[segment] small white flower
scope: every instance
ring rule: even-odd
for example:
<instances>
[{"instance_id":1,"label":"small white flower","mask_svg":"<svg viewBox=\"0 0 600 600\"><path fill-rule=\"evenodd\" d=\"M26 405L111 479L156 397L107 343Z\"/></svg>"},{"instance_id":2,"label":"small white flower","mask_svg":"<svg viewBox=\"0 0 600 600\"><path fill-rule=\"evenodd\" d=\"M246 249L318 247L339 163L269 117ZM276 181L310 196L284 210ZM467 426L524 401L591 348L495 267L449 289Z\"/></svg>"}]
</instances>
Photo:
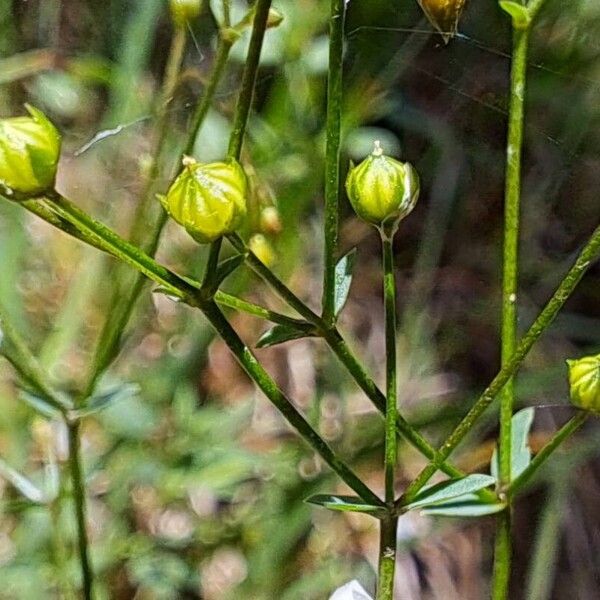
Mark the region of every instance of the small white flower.
<instances>
[{"instance_id":1,"label":"small white flower","mask_svg":"<svg viewBox=\"0 0 600 600\"><path fill-rule=\"evenodd\" d=\"M332 594L329 600L373 600L371 596L367 593L357 580L353 580L339 588Z\"/></svg>"}]
</instances>

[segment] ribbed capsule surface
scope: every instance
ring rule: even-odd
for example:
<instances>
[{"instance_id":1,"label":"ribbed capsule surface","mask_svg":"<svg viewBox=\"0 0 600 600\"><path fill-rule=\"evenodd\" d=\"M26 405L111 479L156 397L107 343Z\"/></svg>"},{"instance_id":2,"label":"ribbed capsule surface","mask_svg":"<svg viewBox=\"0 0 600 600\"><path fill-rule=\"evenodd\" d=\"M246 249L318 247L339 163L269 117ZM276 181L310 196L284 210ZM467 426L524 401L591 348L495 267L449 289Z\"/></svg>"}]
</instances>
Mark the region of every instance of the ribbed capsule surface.
<instances>
[{"instance_id":1,"label":"ribbed capsule surface","mask_svg":"<svg viewBox=\"0 0 600 600\"><path fill-rule=\"evenodd\" d=\"M29 105L25 105L30 116L17 117L0 120L0 185L10 192L32 195L44 192L53 187L56 175L61 145L61 137L57 129L41 111Z\"/></svg>"},{"instance_id":2,"label":"ribbed capsule surface","mask_svg":"<svg viewBox=\"0 0 600 600\"><path fill-rule=\"evenodd\" d=\"M460 18L465 5L466 0L418 0L420 5L431 24L440 32L446 43L455 35Z\"/></svg>"},{"instance_id":3,"label":"ribbed capsule surface","mask_svg":"<svg viewBox=\"0 0 600 600\"><path fill-rule=\"evenodd\" d=\"M234 232L241 224L247 212L247 178L241 166L236 160L203 164L187 160L182 172L173 183L166 196L160 198L167 213L185 229L198 243L209 243L224 235Z\"/></svg>"},{"instance_id":4,"label":"ribbed capsule surface","mask_svg":"<svg viewBox=\"0 0 600 600\"><path fill-rule=\"evenodd\" d=\"M600 355L573 360L568 360L570 390L571 402L578 407L595 412L600 412Z\"/></svg>"},{"instance_id":5,"label":"ribbed capsule surface","mask_svg":"<svg viewBox=\"0 0 600 600\"><path fill-rule=\"evenodd\" d=\"M357 215L367 222L376 226L391 225L396 224L413 210L418 198L420 189L418 174L411 164L401 162L384 154L379 142L375 142L375 148L372 154L357 166L351 169L346 180L346 190L351 203Z\"/></svg>"}]
</instances>

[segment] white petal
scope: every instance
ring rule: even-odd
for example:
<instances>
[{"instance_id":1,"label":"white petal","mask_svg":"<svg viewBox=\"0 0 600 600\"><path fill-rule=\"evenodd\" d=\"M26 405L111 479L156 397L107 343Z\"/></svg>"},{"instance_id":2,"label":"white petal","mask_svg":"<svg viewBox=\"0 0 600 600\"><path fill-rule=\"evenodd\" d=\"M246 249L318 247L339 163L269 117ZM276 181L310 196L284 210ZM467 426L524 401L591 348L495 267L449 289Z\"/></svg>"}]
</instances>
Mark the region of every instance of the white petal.
<instances>
[{"instance_id":1,"label":"white petal","mask_svg":"<svg viewBox=\"0 0 600 600\"><path fill-rule=\"evenodd\" d=\"M373 600L371 596L365 591L358 581L354 580L339 588L332 594L329 600Z\"/></svg>"}]
</instances>

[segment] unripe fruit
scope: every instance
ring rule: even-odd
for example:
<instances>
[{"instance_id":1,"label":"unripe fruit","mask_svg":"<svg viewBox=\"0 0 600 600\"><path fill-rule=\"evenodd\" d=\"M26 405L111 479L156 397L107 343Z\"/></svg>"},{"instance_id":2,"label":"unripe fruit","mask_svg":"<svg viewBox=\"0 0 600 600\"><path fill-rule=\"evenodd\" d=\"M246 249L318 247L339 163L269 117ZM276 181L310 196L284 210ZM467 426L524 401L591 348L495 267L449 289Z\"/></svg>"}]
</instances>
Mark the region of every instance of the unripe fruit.
<instances>
[{"instance_id":1,"label":"unripe fruit","mask_svg":"<svg viewBox=\"0 0 600 600\"><path fill-rule=\"evenodd\" d=\"M572 404L583 409L595 412L600 412L600 355L581 358L577 360L567 360L569 371L570 394Z\"/></svg>"},{"instance_id":2,"label":"unripe fruit","mask_svg":"<svg viewBox=\"0 0 600 600\"><path fill-rule=\"evenodd\" d=\"M183 227L198 243L209 243L229 233L233 232L240 226L247 211L247 181L246 176L240 164L232 159L225 162L218 162L207 164L198 163L187 156L184 160L184 169L171 186L166 196L160 197L161 202L170 216Z\"/></svg>"},{"instance_id":3,"label":"unripe fruit","mask_svg":"<svg viewBox=\"0 0 600 600\"><path fill-rule=\"evenodd\" d=\"M4 187L9 194L16 192L20 194L31 195L40 194L53 188L55 180L61 145L61 136L55 127L42 112L29 105L25 105L31 117L17 117L0 120L0 186Z\"/></svg>"},{"instance_id":4,"label":"unripe fruit","mask_svg":"<svg viewBox=\"0 0 600 600\"><path fill-rule=\"evenodd\" d=\"M379 142L375 142L375 147L373 153L357 166L352 168L347 176L346 185L347 194L357 215L367 222L378 227L393 228L412 211L417 201L420 189L418 175L415 169L408 163L403 163L384 155Z\"/></svg>"},{"instance_id":5,"label":"unripe fruit","mask_svg":"<svg viewBox=\"0 0 600 600\"><path fill-rule=\"evenodd\" d=\"M418 0L420 5L431 24L440 32L446 43L454 36L457 30L457 26L465 4L466 0Z\"/></svg>"},{"instance_id":6,"label":"unripe fruit","mask_svg":"<svg viewBox=\"0 0 600 600\"><path fill-rule=\"evenodd\" d=\"M170 5L171 17L176 27L184 27L188 22L193 20L199 16L202 6L202 0L170 0Z\"/></svg>"}]
</instances>

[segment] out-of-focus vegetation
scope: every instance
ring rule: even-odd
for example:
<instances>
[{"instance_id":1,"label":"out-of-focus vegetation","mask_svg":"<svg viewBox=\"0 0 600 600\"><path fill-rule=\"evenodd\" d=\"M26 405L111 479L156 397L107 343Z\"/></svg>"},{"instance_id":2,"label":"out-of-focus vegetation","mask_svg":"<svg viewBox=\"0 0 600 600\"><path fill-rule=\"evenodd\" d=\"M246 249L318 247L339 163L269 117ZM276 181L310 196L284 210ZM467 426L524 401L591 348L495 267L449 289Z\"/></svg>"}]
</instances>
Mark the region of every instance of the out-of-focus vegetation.
<instances>
[{"instance_id":1,"label":"out-of-focus vegetation","mask_svg":"<svg viewBox=\"0 0 600 600\"><path fill-rule=\"evenodd\" d=\"M199 315L151 291L148 284L118 360L101 381L101 389L114 396L109 406L84 422L83 447L88 484L92 551L100 598L321 599L350 578L372 585L378 544L376 526L366 516L330 514L302 503L309 494L333 489L336 481L251 385ZM400 399L405 414L433 441L441 441L498 369L501 228L510 36L509 21L493 1L468 3L458 35L446 48L412 0L351 0L347 23L344 164L364 157L377 137L391 154L410 160L420 171L423 189L419 206L396 238L401 312ZM161 81L172 32L164 0L31 0L0 3L0 116L20 114L25 100L44 110L63 131L66 153L60 165L59 189L121 232L127 231L143 181L154 132L151 108ZM524 330L556 286L600 215L600 4L593 0L548 0L533 37L527 101L520 308ZM320 271L328 1L277 0L285 22L268 33L244 162L259 175L261 206L253 206L246 234L261 230L260 208L276 205L282 223L265 231L277 254L275 270L312 305L318 306ZM117 273L114 263L6 202L0 202L0 299L58 385L77 388L84 379ZM43 488L65 464L65 432L23 402L9 364L1 362L0 371L0 537L0 599L56 598L79 577L68 487L48 504L15 485L13 468ZM598 426L592 422L516 504L514 598L596 598L600 575L597 502L600 492L597 462ZM382 421L320 342L304 340L257 352L327 441L348 458L374 489L381 490ZM400 520L402 552L398 567L397 598L485 598L490 574L491 522L437 521L411 514ZM539 447L569 415L565 358L598 351L600 343L600 271L595 266L528 360L517 386L520 405L566 405L538 410L532 443ZM341 323L380 382L384 363L378 239L345 206L342 247L358 246L357 273ZM214 58L216 24L207 4L193 29L180 88L169 106L171 143L174 155ZM193 151L203 161L223 158L245 51L243 42L235 47L215 104ZM199 275L205 254L181 229L169 224L158 257L179 272ZM461 467L469 472L489 463L495 431L490 418L456 457ZM226 285L244 297L281 309L257 280L241 269ZM265 326L248 316L231 315L246 341L254 344ZM401 446L404 477L414 476L425 463L411 448ZM160 178L168 182L170 164Z\"/></svg>"}]
</instances>

